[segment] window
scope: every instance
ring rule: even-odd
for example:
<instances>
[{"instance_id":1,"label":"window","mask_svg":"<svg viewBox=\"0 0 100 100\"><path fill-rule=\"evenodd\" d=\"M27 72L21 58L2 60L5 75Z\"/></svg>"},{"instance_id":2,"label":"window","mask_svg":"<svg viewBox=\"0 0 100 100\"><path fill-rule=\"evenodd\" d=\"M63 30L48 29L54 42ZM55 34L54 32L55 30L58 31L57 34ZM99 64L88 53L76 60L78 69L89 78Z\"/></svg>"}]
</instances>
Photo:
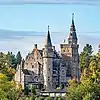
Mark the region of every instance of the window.
<instances>
[{"instance_id":1,"label":"window","mask_svg":"<svg viewBox=\"0 0 100 100\"><path fill-rule=\"evenodd\" d=\"M50 71L50 67L48 70Z\"/></svg>"},{"instance_id":2,"label":"window","mask_svg":"<svg viewBox=\"0 0 100 100\"><path fill-rule=\"evenodd\" d=\"M64 72L64 70L61 71Z\"/></svg>"},{"instance_id":3,"label":"window","mask_svg":"<svg viewBox=\"0 0 100 100\"><path fill-rule=\"evenodd\" d=\"M50 77L48 77L48 81L50 81Z\"/></svg>"},{"instance_id":4,"label":"window","mask_svg":"<svg viewBox=\"0 0 100 100\"><path fill-rule=\"evenodd\" d=\"M53 71L53 74L56 74L56 71Z\"/></svg>"},{"instance_id":5,"label":"window","mask_svg":"<svg viewBox=\"0 0 100 100\"><path fill-rule=\"evenodd\" d=\"M72 32L70 35L72 36Z\"/></svg>"},{"instance_id":6,"label":"window","mask_svg":"<svg viewBox=\"0 0 100 100\"><path fill-rule=\"evenodd\" d=\"M67 47L67 52L69 52L69 49Z\"/></svg>"},{"instance_id":7,"label":"window","mask_svg":"<svg viewBox=\"0 0 100 100\"><path fill-rule=\"evenodd\" d=\"M65 52L65 49L62 51Z\"/></svg>"},{"instance_id":8,"label":"window","mask_svg":"<svg viewBox=\"0 0 100 100\"><path fill-rule=\"evenodd\" d=\"M34 68L34 65L32 65L32 68Z\"/></svg>"}]
</instances>

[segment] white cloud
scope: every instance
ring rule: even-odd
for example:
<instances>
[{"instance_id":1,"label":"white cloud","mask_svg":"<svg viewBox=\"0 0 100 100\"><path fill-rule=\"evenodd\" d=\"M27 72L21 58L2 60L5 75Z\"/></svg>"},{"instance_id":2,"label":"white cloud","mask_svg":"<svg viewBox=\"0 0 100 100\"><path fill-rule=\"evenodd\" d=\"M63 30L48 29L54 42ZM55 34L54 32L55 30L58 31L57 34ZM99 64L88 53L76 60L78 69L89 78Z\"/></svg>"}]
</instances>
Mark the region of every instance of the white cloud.
<instances>
[{"instance_id":1,"label":"white cloud","mask_svg":"<svg viewBox=\"0 0 100 100\"><path fill-rule=\"evenodd\" d=\"M5 52L12 51L14 54L18 52L19 51L21 51L23 57L25 57L27 53L31 52L34 46L34 44L36 44L37 43L39 48L42 49L44 45L46 36L46 33L44 32L30 32L20 31L22 32L18 31L0 30L0 33L3 33L1 34L0 35L0 51ZM94 35L94 34L89 35L89 34L85 35L80 35L78 36L79 48L79 52L81 52L83 48L87 43L92 45L93 47L94 52L97 52L100 38L100 35L98 34ZM51 39L54 46L56 46L56 49L59 50L60 50L60 43L62 43L65 38L67 41L68 35L68 34L61 32L55 32L57 33L51 32ZM78 32L77 35L79 34Z\"/></svg>"},{"instance_id":2,"label":"white cloud","mask_svg":"<svg viewBox=\"0 0 100 100\"><path fill-rule=\"evenodd\" d=\"M11 51L15 53L18 51L21 51L22 55L25 57L27 53L31 51L34 45L34 43L36 43L40 44L39 47L41 47L42 43L41 45L42 39L41 37L36 38L38 37L32 36L25 36L21 39L15 39L11 38L13 39L9 39L1 41L0 42L0 46L1 46L0 50L4 52Z\"/></svg>"},{"instance_id":3,"label":"white cloud","mask_svg":"<svg viewBox=\"0 0 100 100\"><path fill-rule=\"evenodd\" d=\"M9 40L9 38L7 39L8 38L1 40L0 41L0 50L3 52L12 51L14 54L18 52L16 51L21 51L22 56L25 57L27 53L31 52L34 47L34 44L37 43L39 48L41 48L39 49L43 48L45 40L45 34L43 38L43 36L26 36L20 37L22 36L15 36L16 38L11 37ZM81 52L84 46L88 43L92 45L95 52L97 51L98 47L97 47L99 44L100 37L98 35L97 37L93 36L83 35L79 35L78 40L79 38L79 52ZM62 34L64 35L59 34L55 34L51 33L51 37L52 39L53 45L55 45L57 50L60 50L60 43L62 43L63 39L67 39L67 34Z\"/></svg>"}]
</instances>

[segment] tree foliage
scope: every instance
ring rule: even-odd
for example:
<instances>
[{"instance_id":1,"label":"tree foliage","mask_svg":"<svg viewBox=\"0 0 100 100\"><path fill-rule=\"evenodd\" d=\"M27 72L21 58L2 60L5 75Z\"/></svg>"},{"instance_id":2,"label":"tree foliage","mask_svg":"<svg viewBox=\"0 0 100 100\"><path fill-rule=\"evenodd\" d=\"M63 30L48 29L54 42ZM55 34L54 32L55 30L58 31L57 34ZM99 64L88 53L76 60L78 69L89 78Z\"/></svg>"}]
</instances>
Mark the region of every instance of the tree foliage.
<instances>
[{"instance_id":1,"label":"tree foliage","mask_svg":"<svg viewBox=\"0 0 100 100\"><path fill-rule=\"evenodd\" d=\"M21 64L21 59L22 59L20 51L19 50L16 56L16 60L17 64Z\"/></svg>"},{"instance_id":2,"label":"tree foliage","mask_svg":"<svg viewBox=\"0 0 100 100\"><path fill-rule=\"evenodd\" d=\"M47 98L46 96L46 100L52 100L52 99L49 95Z\"/></svg>"},{"instance_id":3,"label":"tree foliage","mask_svg":"<svg viewBox=\"0 0 100 100\"><path fill-rule=\"evenodd\" d=\"M93 50L92 52L92 46L88 44L85 44L87 45L83 48L83 52L81 52L80 57L80 66L82 69L90 67L89 66L89 65L92 54Z\"/></svg>"},{"instance_id":4,"label":"tree foliage","mask_svg":"<svg viewBox=\"0 0 100 100\"><path fill-rule=\"evenodd\" d=\"M86 45L88 46L84 47L83 51L80 56L81 66L82 71L81 76L80 83L79 83L74 80L69 81L69 87L67 88L68 94L66 96L67 100L100 100L100 52L99 52L95 55L90 55L92 54L92 50L90 45ZM87 57L86 55L87 53Z\"/></svg>"}]
</instances>

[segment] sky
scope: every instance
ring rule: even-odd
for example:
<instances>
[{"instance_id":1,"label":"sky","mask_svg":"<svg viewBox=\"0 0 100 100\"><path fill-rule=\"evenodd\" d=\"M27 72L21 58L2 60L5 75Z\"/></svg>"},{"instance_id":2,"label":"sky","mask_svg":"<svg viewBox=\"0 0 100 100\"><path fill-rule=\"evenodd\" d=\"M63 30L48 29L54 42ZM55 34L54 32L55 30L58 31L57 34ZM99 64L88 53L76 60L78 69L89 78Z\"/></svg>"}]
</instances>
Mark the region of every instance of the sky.
<instances>
[{"instance_id":1,"label":"sky","mask_svg":"<svg viewBox=\"0 0 100 100\"><path fill-rule=\"evenodd\" d=\"M53 45L55 45L57 50L61 50L59 48L59 44L63 42L63 40L68 38L70 25L71 25L72 13L74 13L75 17L74 16L75 22L76 30L78 38L79 47L79 52L81 52L86 43L92 44L94 52L97 52L100 38L100 8L99 6L89 5L61 4L28 4L20 5L22 4L16 5L18 4L15 5L0 5L0 51L4 52L11 51L14 53L18 52L16 51L21 51L22 56L25 57L28 52L31 52L34 47L34 44L37 43L39 48L42 48L44 45L48 27L48 24L50 27L51 37Z\"/></svg>"}]
</instances>

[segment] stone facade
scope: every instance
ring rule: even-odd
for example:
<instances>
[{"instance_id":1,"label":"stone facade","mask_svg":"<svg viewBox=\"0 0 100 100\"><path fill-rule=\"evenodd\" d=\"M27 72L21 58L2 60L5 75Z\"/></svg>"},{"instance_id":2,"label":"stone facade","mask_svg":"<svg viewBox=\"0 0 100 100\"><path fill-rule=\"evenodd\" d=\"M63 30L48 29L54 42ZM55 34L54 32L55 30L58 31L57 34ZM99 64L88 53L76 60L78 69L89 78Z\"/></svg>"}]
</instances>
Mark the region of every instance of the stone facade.
<instances>
[{"instance_id":1,"label":"stone facade","mask_svg":"<svg viewBox=\"0 0 100 100\"><path fill-rule=\"evenodd\" d=\"M61 51L60 54L56 51L54 46L52 46L51 38L50 35L49 28L48 26L48 31L46 41L43 49L41 50L40 51L37 47L37 44L35 44L34 48L31 53L29 53L26 57L25 61L22 61L21 65L18 65L17 70L15 76L15 80L17 84L20 83L22 85L23 89L25 85L32 84L37 86L37 88L41 89L45 89L47 91L55 89L58 87L61 87L63 89L65 88L67 84L69 79L73 79L73 78L78 81L79 81L80 77L79 60L79 55L78 51L79 45L77 43L77 37L74 23L74 19L72 17L72 23L70 29L69 37L67 41L67 43L65 39L64 43L60 44Z\"/></svg>"}]
</instances>

